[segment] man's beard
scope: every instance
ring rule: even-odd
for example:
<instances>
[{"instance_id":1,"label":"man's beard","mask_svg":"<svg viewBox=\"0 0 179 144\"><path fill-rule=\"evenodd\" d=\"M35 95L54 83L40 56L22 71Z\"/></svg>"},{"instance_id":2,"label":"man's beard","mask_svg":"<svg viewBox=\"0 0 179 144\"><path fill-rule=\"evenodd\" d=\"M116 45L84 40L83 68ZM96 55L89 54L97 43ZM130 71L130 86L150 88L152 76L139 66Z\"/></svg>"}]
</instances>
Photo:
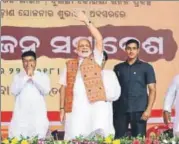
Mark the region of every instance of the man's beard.
<instances>
[{"instance_id":1,"label":"man's beard","mask_svg":"<svg viewBox=\"0 0 179 144\"><path fill-rule=\"evenodd\" d=\"M80 52L79 51L78 56L83 58L88 57L92 54L92 51L88 51L90 52Z\"/></svg>"}]
</instances>

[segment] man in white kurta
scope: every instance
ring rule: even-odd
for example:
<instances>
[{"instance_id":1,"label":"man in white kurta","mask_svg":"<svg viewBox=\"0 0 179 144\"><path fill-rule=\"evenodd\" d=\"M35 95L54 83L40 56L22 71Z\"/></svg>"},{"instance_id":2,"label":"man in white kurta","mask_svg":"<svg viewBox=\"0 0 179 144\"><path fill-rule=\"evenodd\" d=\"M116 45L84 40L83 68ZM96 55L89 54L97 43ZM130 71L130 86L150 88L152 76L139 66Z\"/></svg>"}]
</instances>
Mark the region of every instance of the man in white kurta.
<instances>
[{"instance_id":1,"label":"man in white kurta","mask_svg":"<svg viewBox=\"0 0 179 144\"><path fill-rule=\"evenodd\" d=\"M170 115L173 104L175 105L175 116L174 120L173 131L175 136L179 136L179 75L175 76L170 86L169 87L167 92L166 95L164 103L164 113L163 118L164 116L164 121L167 125L170 121Z\"/></svg>"},{"instance_id":2,"label":"man in white kurta","mask_svg":"<svg viewBox=\"0 0 179 144\"><path fill-rule=\"evenodd\" d=\"M90 102L88 98L84 82L81 74L80 67L80 66L85 58L89 58L91 56L93 57L96 63L100 66L102 66L103 58L103 40L102 36L99 31L93 24L85 15L83 12L74 12L74 16L79 20L85 23L85 24L94 38L95 40L95 47L93 51L92 50L92 46L89 40L85 39L80 39L77 44L75 51L77 54L79 63L73 89L73 97L72 110L70 113L66 113L65 122L65 138L66 140L73 139L77 136L84 135L82 136L87 136L92 132L98 129L102 129L104 131L105 135L107 135L114 132L112 122L112 112L108 109L112 109L109 101L109 103L103 100L104 101L99 101L91 103ZM60 74L61 93L60 110L61 115L63 115L61 118L63 119L64 118L64 99L65 93L64 95L64 90L67 84L67 69L65 68L64 72ZM110 101L115 97L110 94L106 94L106 99ZM110 82L107 82L108 84L104 84L104 88L109 86L107 85L109 84L110 86ZM107 93L110 93L110 91L108 92L104 91ZM109 100L108 98L109 95ZM110 97L112 96L113 98Z\"/></svg>"},{"instance_id":3,"label":"man in white kurta","mask_svg":"<svg viewBox=\"0 0 179 144\"><path fill-rule=\"evenodd\" d=\"M32 70L33 75L28 75L29 73L30 72L26 69L30 69L28 65L36 62L36 56L34 59L34 53L32 52L25 52L23 58L22 56L23 61L23 65L25 70L15 75L11 87L11 92L15 97L15 106L11 122L9 128L9 137L15 137L19 138L22 134L23 137L29 137L38 136L38 138L45 138L47 132L49 127L49 122L47 116L47 111L44 96L48 94L50 90L50 81L47 75L41 72L33 70L33 72Z\"/></svg>"},{"instance_id":4,"label":"man in white kurta","mask_svg":"<svg viewBox=\"0 0 179 144\"><path fill-rule=\"evenodd\" d=\"M65 120L65 140L72 139L76 137L81 135L86 136L92 132L93 131L92 124L92 105L94 105L89 102L85 88L85 87L80 71L80 69L79 68L76 77L76 79L73 90L73 101L72 112L70 113L66 113ZM101 54L95 49L94 52L94 58L96 62L100 65L102 64L103 55ZM66 67L63 72L63 73L60 74L60 84L66 86L67 82L66 83L67 73ZM83 60L85 59L81 58L79 62L79 67Z\"/></svg>"},{"instance_id":5,"label":"man in white kurta","mask_svg":"<svg viewBox=\"0 0 179 144\"><path fill-rule=\"evenodd\" d=\"M93 110L92 115L94 123L93 124L93 130L100 129L104 130L103 131L105 136L107 136L110 134L116 135L115 134L115 132L113 124L113 113L112 102L117 100L118 99L119 99L121 92L121 88L116 75L113 70L102 69L102 78L105 90L107 100L104 102L97 102L93 104ZM104 50L103 55L103 61L101 65L102 68L104 68L105 64L108 59L107 53Z\"/></svg>"},{"instance_id":6,"label":"man in white kurta","mask_svg":"<svg viewBox=\"0 0 179 144\"><path fill-rule=\"evenodd\" d=\"M115 134L114 128L113 125L113 119L112 102L118 99L120 95L120 88L121 90L119 83L115 74L112 70L103 70L102 73L102 77L106 94L107 101L98 101L94 103L90 103L87 96L84 83L81 75L80 70L78 70L74 87L73 91L74 95L73 103L72 112L66 114L65 125L65 138L66 140L75 138L77 136L84 135L82 136L87 136L92 132L98 129L101 129L106 137L110 134ZM94 53L93 51L95 61L102 67L103 59L103 54L99 53L97 49L94 49ZM60 79L60 84L66 86L66 78L67 74L66 71L66 67L62 73L61 72ZM83 59L81 59L80 62L79 67L83 60Z\"/></svg>"}]
</instances>

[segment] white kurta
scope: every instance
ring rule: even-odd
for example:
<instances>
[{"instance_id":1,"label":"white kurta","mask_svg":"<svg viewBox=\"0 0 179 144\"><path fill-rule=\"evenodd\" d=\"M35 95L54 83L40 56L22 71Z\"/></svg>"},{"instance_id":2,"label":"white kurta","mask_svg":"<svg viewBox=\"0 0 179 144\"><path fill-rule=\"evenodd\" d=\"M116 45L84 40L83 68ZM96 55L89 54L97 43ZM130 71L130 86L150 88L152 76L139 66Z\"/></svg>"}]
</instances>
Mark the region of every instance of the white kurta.
<instances>
[{"instance_id":1,"label":"white kurta","mask_svg":"<svg viewBox=\"0 0 179 144\"><path fill-rule=\"evenodd\" d=\"M110 133L114 133L113 123L112 116L112 107L111 102L108 102L102 101L94 103L90 103L87 96L84 83L79 69L77 73L76 80L74 86L73 92L74 96L73 103L72 112L66 114L65 127L65 139L67 140L75 138L77 136L84 135L82 136L87 136L93 131L100 128L104 130L105 135L107 135ZM100 65L102 64L103 56L103 54L100 54L96 48L94 51L94 57L96 62ZM65 85L66 85L66 67L64 71L61 75L60 78L60 84ZM114 100L118 98L120 94L116 94L115 96L110 95L108 100ZM111 78L108 74L109 79L105 81L110 84L111 83L107 81ZM81 64L83 60L80 60L80 64L79 65ZM105 88L108 87L106 83ZM116 80L117 82L117 79L115 76ZM120 89L119 87L119 91L120 93Z\"/></svg>"},{"instance_id":2,"label":"white kurta","mask_svg":"<svg viewBox=\"0 0 179 144\"><path fill-rule=\"evenodd\" d=\"M25 72L26 71L23 71L16 75L15 76L11 86L11 92L15 97L15 106L11 122L9 128L9 137L15 137L19 138L21 135L25 137L29 136L27 137L37 136L40 138L45 138L47 132L49 127L49 122L47 116L47 111L44 96L48 94L50 90L50 82L49 77L45 74L38 71L35 71L31 81L30 79Z\"/></svg>"},{"instance_id":3,"label":"white kurta","mask_svg":"<svg viewBox=\"0 0 179 144\"><path fill-rule=\"evenodd\" d=\"M118 99L121 93L121 88L118 81L116 74L111 70L103 70L102 73L102 77L105 90L106 94L107 101L106 102L102 101L94 102L96 103L92 104L92 114L91 114L93 119L92 122L92 129L93 131L97 129L101 129L104 131L104 135L107 137L110 134L115 134L115 131L113 125L113 114L112 101L114 101Z\"/></svg>"},{"instance_id":4,"label":"white kurta","mask_svg":"<svg viewBox=\"0 0 179 144\"><path fill-rule=\"evenodd\" d=\"M179 105L178 107L179 103L179 75L177 75L173 80L167 91L164 103L164 110L171 112L171 110L174 103L175 107L175 111L174 126L173 125L174 134L179 134Z\"/></svg>"}]
</instances>

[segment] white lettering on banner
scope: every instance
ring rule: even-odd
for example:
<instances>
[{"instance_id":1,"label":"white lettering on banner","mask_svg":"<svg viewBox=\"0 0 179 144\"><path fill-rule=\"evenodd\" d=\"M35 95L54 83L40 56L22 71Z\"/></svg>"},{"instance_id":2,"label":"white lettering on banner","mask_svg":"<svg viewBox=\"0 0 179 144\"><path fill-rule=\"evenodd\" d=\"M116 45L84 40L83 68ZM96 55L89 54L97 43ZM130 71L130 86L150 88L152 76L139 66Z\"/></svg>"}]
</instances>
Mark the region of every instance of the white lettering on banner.
<instances>
[{"instance_id":1,"label":"white lettering on banner","mask_svg":"<svg viewBox=\"0 0 179 144\"><path fill-rule=\"evenodd\" d=\"M63 36L59 36L52 38L50 43L53 48L52 51L55 53L70 53L71 52L70 47L70 36L65 37ZM58 42L64 42L64 45L60 45L62 46L58 45L54 44Z\"/></svg>"},{"instance_id":2,"label":"white lettering on banner","mask_svg":"<svg viewBox=\"0 0 179 144\"><path fill-rule=\"evenodd\" d=\"M18 41L16 40L17 39L12 36L4 35L5 36L1 36L1 52L4 53L14 53L15 46L16 48L18 44ZM3 42L5 41L8 41L8 43Z\"/></svg>"},{"instance_id":3,"label":"white lettering on banner","mask_svg":"<svg viewBox=\"0 0 179 144\"><path fill-rule=\"evenodd\" d=\"M25 36L22 38L21 39L19 43L20 47L23 49L22 52L30 51L30 50L35 52L36 51L36 47L37 49L40 45L40 42L38 38L34 36ZM24 43L28 41L33 41L33 43L32 44L28 46L24 46Z\"/></svg>"},{"instance_id":4,"label":"white lettering on banner","mask_svg":"<svg viewBox=\"0 0 179 144\"><path fill-rule=\"evenodd\" d=\"M137 40L139 43L140 46L140 42L137 38L133 37L125 37L121 39L119 43L119 47L123 49L124 51L125 49L125 44L128 40L133 39Z\"/></svg>"},{"instance_id":5,"label":"white lettering on banner","mask_svg":"<svg viewBox=\"0 0 179 144\"><path fill-rule=\"evenodd\" d=\"M164 55L163 48L163 38L161 37L156 38L158 37L150 37L144 42L143 42L142 46L145 51L149 54L157 54L157 53L162 55L163 53ZM152 45L152 43L156 43L158 46L159 47Z\"/></svg>"},{"instance_id":6,"label":"white lettering on banner","mask_svg":"<svg viewBox=\"0 0 179 144\"><path fill-rule=\"evenodd\" d=\"M107 53L110 54L115 54L117 51L117 47L114 45L108 43L107 45L107 42L115 42L116 44L117 40L115 37L107 37L103 39L103 46ZM108 50L106 47L110 48L112 50Z\"/></svg>"},{"instance_id":7,"label":"white lettering on banner","mask_svg":"<svg viewBox=\"0 0 179 144\"><path fill-rule=\"evenodd\" d=\"M119 48L121 48L121 50L125 50L125 43L130 39L136 39L139 43L140 44L141 42L141 49L145 49L143 50L148 54L152 55L156 54L163 55L164 53L164 38L162 37L150 37L146 38L146 40L142 42L138 39L134 37L126 37L120 38L109 36L108 37L104 37L103 42L104 49L105 49L108 54L114 54L118 52ZM69 54L72 53L72 47L77 47L77 43L80 39L84 38L89 40L92 45L93 39L91 36L87 37L81 36L75 37L73 38L69 36L56 36L52 38L50 42L50 47L52 48L52 52L55 53L65 53ZM40 40L37 37L33 36L23 36L19 41L19 45L21 49L22 47L22 52L28 51L31 50L35 52L38 47L39 49L41 42L40 44ZM1 52L4 53L13 53L15 52L15 48L18 46L18 42L16 38L12 36L8 35L2 35L1 38ZM27 44L27 42L31 42L31 45Z\"/></svg>"}]
</instances>

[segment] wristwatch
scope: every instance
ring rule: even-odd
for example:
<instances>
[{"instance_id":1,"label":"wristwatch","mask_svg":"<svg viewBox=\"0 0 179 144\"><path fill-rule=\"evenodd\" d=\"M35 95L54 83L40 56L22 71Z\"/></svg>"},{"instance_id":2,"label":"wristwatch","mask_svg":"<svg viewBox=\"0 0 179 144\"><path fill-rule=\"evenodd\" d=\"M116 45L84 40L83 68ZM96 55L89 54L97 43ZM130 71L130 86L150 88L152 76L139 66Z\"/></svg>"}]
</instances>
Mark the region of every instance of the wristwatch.
<instances>
[{"instance_id":1,"label":"wristwatch","mask_svg":"<svg viewBox=\"0 0 179 144\"><path fill-rule=\"evenodd\" d=\"M89 24L93 23L89 20L86 24L88 27L89 25Z\"/></svg>"}]
</instances>

